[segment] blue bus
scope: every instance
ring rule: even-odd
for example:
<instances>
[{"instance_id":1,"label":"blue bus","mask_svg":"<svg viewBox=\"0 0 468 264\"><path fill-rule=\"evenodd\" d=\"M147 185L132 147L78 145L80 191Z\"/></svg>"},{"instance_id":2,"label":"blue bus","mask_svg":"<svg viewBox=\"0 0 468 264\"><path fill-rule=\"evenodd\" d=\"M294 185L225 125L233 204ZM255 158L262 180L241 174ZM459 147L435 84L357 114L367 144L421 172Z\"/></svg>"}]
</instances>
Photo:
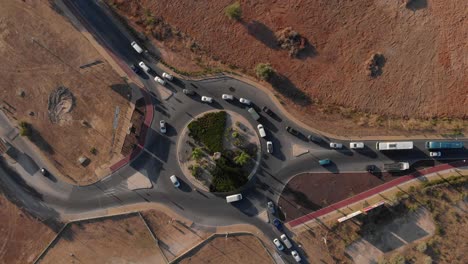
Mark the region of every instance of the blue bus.
<instances>
[{"instance_id":1,"label":"blue bus","mask_svg":"<svg viewBox=\"0 0 468 264\"><path fill-rule=\"evenodd\" d=\"M429 141L427 142L426 143L426 149L433 149L431 150L440 149L462 149L464 146L463 142L459 141L439 141L441 142L433 141Z\"/></svg>"}]
</instances>

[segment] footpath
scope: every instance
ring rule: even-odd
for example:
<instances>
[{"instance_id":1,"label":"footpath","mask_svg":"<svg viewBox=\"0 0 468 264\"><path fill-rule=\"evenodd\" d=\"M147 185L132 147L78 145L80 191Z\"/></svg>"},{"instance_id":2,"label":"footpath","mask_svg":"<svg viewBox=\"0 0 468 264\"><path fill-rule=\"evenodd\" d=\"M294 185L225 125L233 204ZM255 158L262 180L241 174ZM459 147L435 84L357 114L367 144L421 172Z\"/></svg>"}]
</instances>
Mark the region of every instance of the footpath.
<instances>
[{"instance_id":1,"label":"footpath","mask_svg":"<svg viewBox=\"0 0 468 264\"><path fill-rule=\"evenodd\" d=\"M392 181L383 184L331 205L288 222L287 225L296 232L299 232L306 228L309 228L350 214L367 207L384 202L391 202L396 193L406 191L412 186L420 185L421 183L437 179L444 179L443 174L450 174L468 176L468 160L463 160L452 163L444 164L438 166L420 170L405 176L400 177Z\"/></svg>"}]
</instances>

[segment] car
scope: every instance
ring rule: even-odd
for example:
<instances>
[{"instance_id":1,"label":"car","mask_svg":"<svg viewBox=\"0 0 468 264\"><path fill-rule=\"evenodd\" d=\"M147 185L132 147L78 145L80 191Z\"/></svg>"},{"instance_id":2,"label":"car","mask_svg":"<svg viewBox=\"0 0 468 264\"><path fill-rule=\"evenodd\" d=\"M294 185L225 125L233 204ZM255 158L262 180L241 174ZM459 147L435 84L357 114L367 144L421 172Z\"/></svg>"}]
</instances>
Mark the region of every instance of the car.
<instances>
[{"instance_id":1,"label":"car","mask_svg":"<svg viewBox=\"0 0 468 264\"><path fill-rule=\"evenodd\" d=\"M157 76L153 79L156 81L156 82L162 85L165 85L166 82L161 78Z\"/></svg>"},{"instance_id":2,"label":"car","mask_svg":"<svg viewBox=\"0 0 468 264\"><path fill-rule=\"evenodd\" d=\"M329 146L331 147L329 148L336 149L340 149L344 146L340 143L330 142Z\"/></svg>"},{"instance_id":3,"label":"car","mask_svg":"<svg viewBox=\"0 0 468 264\"><path fill-rule=\"evenodd\" d=\"M282 224L280 220L276 218L273 219L273 224L278 230L282 230Z\"/></svg>"},{"instance_id":4,"label":"car","mask_svg":"<svg viewBox=\"0 0 468 264\"><path fill-rule=\"evenodd\" d=\"M174 187L178 188L180 187L180 183L175 175L171 175L173 176L170 176L170 179L174 186Z\"/></svg>"},{"instance_id":5,"label":"car","mask_svg":"<svg viewBox=\"0 0 468 264\"><path fill-rule=\"evenodd\" d=\"M292 250L291 253L292 257L296 260L295 261L299 263L300 261L301 263L301 258L296 250Z\"/></svg>"},{"instance_id":6,"label":"car","mask_svg":"<svg viewBox=\"0 0 468 264\"><path fill-rule=\"evenodd\" d=\"M265 105L262 109L262 111L266 113L271 116L274 116L275 115L273 111L271 110L266 106Z\"/></svg>"},{"instance_id":7,"label":"car","mask_svg":"<svg viewBox=\"0 0 468 264\"><path fill-rule=\"evenodd\" d=\"M330 159L322 159L318 161L319 163L319 165L324 166L328 165L332 162L331 161Z\"/></svg>"},{"instance_id":8,"label":"car","mask_svg":"<svg viewBox=\"0 0 468 264\"><path fill-rule=\"evenodd\" d=\"M367 165L366 167L366 171L368 171L370 173L374 173L377 169L378 168L374 165Z\"/></svg>"},{"instance_id":9,"label":"car","mask_svg":"<svg viewBox=\"0 0 468 264\"><path fill-rule=\"evenodd\" d=\"M242 194L238 193L240 194L236 194L227 196L226 197L227 204L228 203L236 202L242 200L243 196L242 198Z\"/></svg>"},{"instance_id":10,"label":"car","mask_svg":"<svg viewBox=\"0 0 468 264\"><path fill-rule=\"evenodd\" d=\"M131 41L131 45L138 53L142 53L143 51L143 50L134 40L132 43Z\"/></svg>"},{"instance_id":11,"label":"car","mask_svg":"<svg viewBox=\"0 0 468 264\"><path fill-rule=\"evenodd\" d=\"M363 149L364 147L364 143L362 142L350 142L350 148L353 149Z\"/></svg>"},{"instance_id":12,"label":"car","mask_svg":"<svg viewBox=\"0 0 468 264\"><path fill-rule=\"evenodd\" d=\"M241 98L240 97L239 102L246 105L251 105L251 101L247 99L243 98Z\"/></svg>"},{"instance_id":13,"label":"car","mask_svg":"<svg viewBox=\"0 0 468 264\"><path fill-rule=\"evenodd\" d=\"M44 168L41 168L40 171L42 175L47 176L48 175L48 171Z\"/></svg>"},{"instance_id":14,"label":"car","mask_svg":"<svg viewBox=\"0 0 468 264\"><path fill-rule=\"evenodd\" d=\"M283 251L284 249L283 245L281 243L278 238L275 238L273 241L274 244L278 250Z\"/></svg>"},{"instance_id":15,"label":"car","mask_svg":"<svg viewBox=\"0 0 468 264\"><path fill-rule=\"evenodd\" d=\"M273 143L271 141L267 141L266 145L267 147L267 152L269 153L273 153Z\"/></svg>"},{"instance_id":16,"label":"car","mask_svg":"<svg viewBox=\"0 0 468 264\"><path fill-rule=\"evenodd\" d=\"M429 152L429 156L432 157L439 157L443 154L440 152Z\"/></svg>"},{"instance_id":17,"label":"car","mask_svg":"<svg viewBox=\"0 0 468 264\"><path fill-rule=\"evenodd\" d=\"M203 96L201 98L202 103L203 102L208 103L212 103L213 99L211 97Z\"/></svg>"},{"instance_id":18,"label":"car","mask_svg":"<svg viewBox=\"0 0 468 264\"><path fill-rule=\"evenodd\" d=\"M299 134L299 132L293 128L289 126L286 126L286 131L295 136L298 136Z\"/></svg>"},{"instance_id":19,"label":"car","mask_svg":"<svg viewBox=\"0 0 468 264\"><path fill-rule=\"evenodd\" d=\"M266 137L266 133L262 124L258 124L260 125L257 125L257 128L259 133L262 138L265 138Z\"/></svg>"},{"instance_id":20,"label":"car","mask_svg":"<svg viewBox=\"0 0 468 264\"><path fill-rule=\"evenodd\" d=\"M233 100L234 99L233 95L227 94L222 94L222 99L227 100Z\"/></svg>"},{"instance_id":21,"label":"car","mask_svg":"<svg viewBox=\"0 0 468 264\"><path fill-rule=\"evenodd\" d=\"M267 204L267 208L270 213L274 214L275 212L275 207L273 202L271 201L270 200Z\"/></svg>"},{"instance_id":22,"label":"car","mask_svg":"<svg viewBox=\"0 0 468 264\"><path fill-rule=\"evenodd\" d=\"M285 234L283 234L280 236L280 240L281 239L283 243L286 247L288 249L292 248L292 244Z\"/></svg>"},{"instance_id":23,"label":"car","mask_svg":"<svg viewBox=\"0 0 468 264\"><path fill-rule=\"evenodd\" d=\"M160 132L164 134L166 133L166 124L165 120L160 120Z\"/></svg>"},{"instance_id":24,"label":"car","mask_svg":"<svg viewBox=\"0 0 468 264\"><path fill-rule=\"evenodd\" d=\"M308 140L312 142L319 143L323 142L322 141L322 138L319 137L311 134L310 133L307 137Z\"/></svg>"},{"instance_id":25,"label":"car","mask_svg":"<svg viewBox=\"0 0 468 264\"><path fill-rule=\"evenodd\" d=\"M138 65L146 72L149 72L150 68L142 61L140 61Z\"/></svg>"},{"instance_id":26,"label":"car","mask_svg":"<svg viewBox=\"0 0 468 264\"><path fill-rule=\"evenodd\" d=\"M187 95L193 95L196 93L192 90L188 89L183 89L183 93Z\"/></svg>"},{"instance_id":27,"label":"car","mask_svg":"<svg viewBox=\"0 0 468 264\"><path fill-rule=\"evenodd\" d=\"M133 65L130 65L130 67L134 73L139 73L140 71L140 70L135 64L131 64Z\"/></svg>"},{"instance_id":28,"label":"car","mask_svg":"<svg viewBox=\"0 0 468 264\"><path fill-rule=\"evenodd\" d=\"M165 72L163 72L162 75L162 77L168 80L172 81L173 80L173 76Z\"/></svg>"}]
</instances>

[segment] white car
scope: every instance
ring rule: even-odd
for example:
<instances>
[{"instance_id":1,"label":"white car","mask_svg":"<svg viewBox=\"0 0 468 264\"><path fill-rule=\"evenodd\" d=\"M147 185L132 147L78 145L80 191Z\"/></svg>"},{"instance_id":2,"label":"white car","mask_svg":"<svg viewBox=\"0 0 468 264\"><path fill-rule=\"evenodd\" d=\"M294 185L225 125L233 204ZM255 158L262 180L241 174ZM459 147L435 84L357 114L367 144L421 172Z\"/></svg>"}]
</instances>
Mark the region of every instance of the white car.
<instances>
[{"instance_id":1,"label":"white car","mask_svg":"<svg viewBox=\"0 0 468 264\"><path fill-rule=\"evenodd\" d=\"M363 149L364 147L364 143L362 142L350 142L350 148L353 149Z\"/></svg>"},{"instance_id":2,"label":"white car","mask_svg":"<svg viewBox=\"0 0 468 264\"><path fill-rule=\"evenodd\" d=\"M142 61L140 62L139 63L138 65L146 72L149 72L150 68Z\"/></svg>"},{"instance_id":3,"label":"white car","mask_svg":"<svg viewBox=\"0 0 468 264\"><path fill-rule=\"evenodd\" d=\"M268 211L273 214L275 213L275 207L272 201L269 201L267 204Z\"/></svg>"},{"instance_id":4,"label":"white car","mask_svg":"<svg viewBox=\"0 0 468 264\"><path fill-rule=\"evenodd\" d=\"M273 241L273 242L277 248L277 249L281 251L285 249L284 248L280 241L279 242L278 238L275 238Z\"/></svg>"},{"instance_id":5,"label":"white car","mask_svg":"<svg viewBox=\"0 0 468 264\"><path fill-rule=\"evenodd\" d=\"M202 102L211 103L212 103L213 99L211 97L203 96L202 95L201 100Z\"/></svg>"},{"instance_id":6,"label":"white car","mask_svg":"<svg viewBox=\"0 0 468 264\"><path fill-rule=\"evenodd\" d=\"M258 130L260 135L262 138L266 137L266 133L262 124L259 124L257 127Z\"/></svg>"},{"instance_id":7,"label":"white car","mask_svg":"<svg viewBox=\"0 0 468 264\"><path fill-rule=\"evenodd\" d=\"M429 153L430 157L438 157L442 156L442 153L440 152L431 152Z\"/></svg>"},{"instance_id":8,"label":"white car","mask_svg":"<svg viewBox=\"0 0 468 264\"><path fill-rule=\"evenodd\" d=\"M233 95L227 94L222 94L222 99L227 100L233 100L234 99Z\"/></svg>"},{"instance_id":9,"label":"white car","mask_svg":"<svg viewBox=\"0 0 468 264\"><path fill-rule=\"evenodd\" d=\"M329 146L331 147L329 148L336 149L340 149L344 146L340 143L338 143L330 142Z\"/></svg>"},{"instance_id":10,"label":"white car","mask_svg":"<svg viewBox=\"0 0 468 264\"><path fill-rule=\"evenodd\" d=\"M247 99L243 98L241 98L240 97L239 102L246 105L251 105L251 101Z\"/></svg>"},{"instance_id":11,"label":"white car","mask_svg":"<svg viewBox=\"0 0 468 264\"><path fill-rule=\"evenodd\" d=\"M165 120L160 120L160 132L164 134L166 133L166 124Z\"/></svg>"},{"instance_id":12,"label":"white car","mask_svg":"<svg viewBox=\"0 0 468 264\"><path fill-rule=\"evenodd\" d=\"M174 186L174 187L178 188L180 187L180 183L175 175L171 175L173 176L170 176L170 179Z\"/></svg>"},{"instance_id":13,"label":"white car","mask_svg":"<svg viewBox=\"0 0 468 264\"><path fill-rule=\"evenodd\" d=\"M168 80L172 81L173 80L173 76L165 72L163 72L162 75L162 77Z\"/></svg>"},{"instance_id":14,"label":"white car","mask_svg":"<svg viewBox=\"0 0 468 264\"><path fill-rule=\"evenodd\" d=\"M157 75L154 79L155 81L162 85L165 85L166 82L162 79L159 77Z\"/></svg>"},{"instance_id":15,"label":"white car","mask_svg":"<svg viewBox=\"0 0 468 264\"><path fill-rule=\"evenodd\" d=\"M286 247L288 249L292 248L292 244L289 240L285 234L282 234L280 237L283 243Z\"/></svg>"},{"instance_id":16,"label":"white car","mask_svg":"<svg viewBox=\"0 0 468 264\"><path fill-rule=\"evenodd\" d=\"M299 255L297 251L293 250L292 252L291 250L291 254L295 260L295 261L299 263L301 261L301 257Z\"/></svg>"},{"instance_id":17,"label":"white car","mask_svg":"<svg viewBox=\"0 0 468 264\"><path fill-rule=\"evenodd\" d=\"M273 153L273 145L271 141L267 141L266 145L267 147L267 152L269 153Z\"/></svg>"}]
</instances>

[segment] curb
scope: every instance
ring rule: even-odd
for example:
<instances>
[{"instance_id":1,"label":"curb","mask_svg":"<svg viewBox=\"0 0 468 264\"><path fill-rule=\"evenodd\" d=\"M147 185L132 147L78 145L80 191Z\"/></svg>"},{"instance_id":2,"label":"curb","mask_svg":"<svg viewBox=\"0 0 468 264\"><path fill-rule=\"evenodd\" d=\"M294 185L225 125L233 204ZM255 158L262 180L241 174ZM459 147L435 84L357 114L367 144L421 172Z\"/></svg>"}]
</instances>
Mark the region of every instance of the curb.
<instances>
[{"instance_id":1,"label":"curb","mask_svg":"<svg viewBox=\"0 0 468 264\"><path fill-rule=\"evenodd\" d=\"M287 223L292 229L302 224L306 223L324 215L332 212L338 209L360 201L367 198L371 197L377 194L399 185L421 177L425 177L425 175L456 168L466 166L468 165L466 162L461 161L448 164L443 164L438 166L420 170L385 183L360 193L354 196L340 201L328 206L295 219L288 222Z\"/></svg>"}]
</instances>

